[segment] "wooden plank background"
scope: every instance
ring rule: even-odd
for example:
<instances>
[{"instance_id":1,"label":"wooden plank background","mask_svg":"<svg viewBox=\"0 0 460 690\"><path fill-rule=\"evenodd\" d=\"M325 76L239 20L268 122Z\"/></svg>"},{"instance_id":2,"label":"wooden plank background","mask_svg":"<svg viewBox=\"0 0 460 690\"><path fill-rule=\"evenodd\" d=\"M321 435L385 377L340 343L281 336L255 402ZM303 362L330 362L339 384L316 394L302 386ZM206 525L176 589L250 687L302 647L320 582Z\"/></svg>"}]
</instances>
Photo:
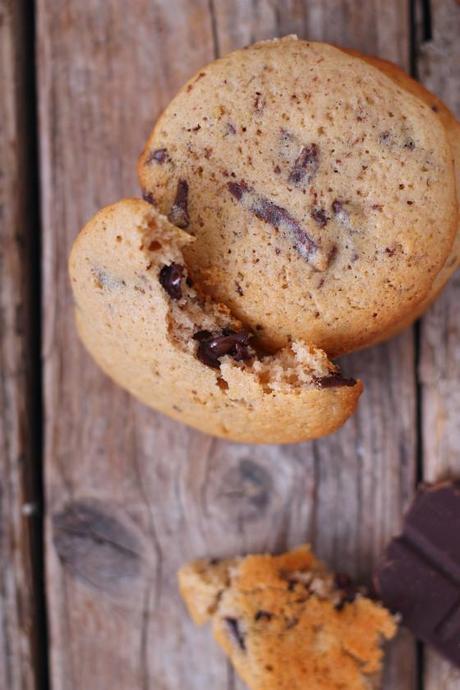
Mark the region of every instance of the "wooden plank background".
<instances>
[{"instance_id":1,"label":"wooden plank background","mask_svg":"<svg viewBox=\"0 0 460 690\"><path fill-rule=\"evenodd\" d=\"M38 229L36 213L36 162L34 150L33 78L33 29L25 0L8 1L0 0L0 233L0 690L36 690L44 678L46 653L42 632L40 564L42 560L39 510L40 506L40 480L38 470L40 435L39 373L38 276Z\"/></svg>"},{"instance_id":2,"label":"wooden plank background","mask_svg":"<svg viewBox=\"0 0 460 690\"><path fill-rule=\"evenodd\" d=\"M183 561L196 556L283 549L307 540L331 566L367 581L385 542L396 530L418 479L459 472L460 353L458 276L418 327L381 346L347 358L346 370L363 378L366 388L357 414L336 436L306 445L253 447L218 441L177 424L140 405L102 375L76 340L66 258L80 226L101 206L138 192L134 162L158 114L188 77L216 56L259 39L290 33L360 49L417 69L422 79L460 114L459 67L460 8L454 0L431 0L433 37L429 42L428 0L132 0L36 0L36 71L39 124L39 176L41 192L44 414L44 473L46 489L46 591L48 610L50 670L49 687L37 663L45 641L43 622L35 603L42 598L36 528L24 516L40 498L40 482L35 470L38 437L26 429L41 411L28 387L37 334L32 317L34 301L29 272L37 260L27 242L15 245L15 237L28 238L36 231L23 189L37 187L29 169L28 128L21 118L28 93L20 59L28 19L27 2L0 0L0 75L8 85L20 84L0 106L2 159L6 161L1 179L1 257L0 395L6 428L0 428L0 519L11 526L12 534L0 530L0 690L203 690L239 690L243 688L206 630L194 629L177 594L175 571ZM453 690L459 687L460 676L431 652L423 654L404 630L389 651L385 672L384 690ZM24 331L13 330L19 312ZM42 632L41 648L33 630Z\"/></svg>"},{"instance_id":3,"label":"wooden plank background","mask_svg":"<svg viewBox=\"0 0 460 690\"><path fill-rule=\"evenodd\" d=\"M430 482L441 477L460 475L460 274L458 270L441 297L421 320L420 337L420 382L421 427L423 447L423 478ZM442 98L460 119L460 3L432 0L432 40L421 45L418 60L419 76L426 86ZM458 690L460 686L460 671L455 669L431 650L427 650L424 665L425 690Z\"/></svg>"}]
</instances>

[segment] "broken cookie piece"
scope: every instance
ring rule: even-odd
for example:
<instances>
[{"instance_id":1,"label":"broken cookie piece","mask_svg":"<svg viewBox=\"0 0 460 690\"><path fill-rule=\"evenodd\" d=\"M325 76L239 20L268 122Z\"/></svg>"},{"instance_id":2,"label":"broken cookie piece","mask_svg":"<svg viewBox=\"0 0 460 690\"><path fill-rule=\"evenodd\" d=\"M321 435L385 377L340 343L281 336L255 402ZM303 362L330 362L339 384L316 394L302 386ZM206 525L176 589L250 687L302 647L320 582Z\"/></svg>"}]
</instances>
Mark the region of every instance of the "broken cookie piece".
<instances>
[{"instance_id":1,"label":"broken cookie piece","mask_svg":"<svg viewBox=\"0 0 460 690\"><path fill-rule=\"evenodd\" d=\"M367 690L378 687L383 658L382 643L396 634L396 620L383 606L367 597L363 591L354 587L346 575L329 573L326 568L313 554L307 545L279 556L259 555L220 560L199 560L183 566L178 575L180 592L195 623L199 625L211 621L216 639L251 690L272 690L284 688L291 690Z\"/></svg>"},{"instance_id":2,"label":"broken cookie piece","mask_svg":"<svg viewBox=\"0 0 460 690\"><path fill-rule=\"evenodd\" d=\"M332 432L342 425L355 409L362 387L358 380L344 378L323 351L298 340L275 352L264 350L254 333L238 320L225 305L215 302L191 282L183 252L194 241L193 237L174 226L149 203L132 199L122 201L99 212L81 232L74 245L70 260L70 273L75 299L78 330L85 345L106 373L146 404L205 432L239 441L266 443L286 443L315 438Z\"/></svg>"}]
</instances>

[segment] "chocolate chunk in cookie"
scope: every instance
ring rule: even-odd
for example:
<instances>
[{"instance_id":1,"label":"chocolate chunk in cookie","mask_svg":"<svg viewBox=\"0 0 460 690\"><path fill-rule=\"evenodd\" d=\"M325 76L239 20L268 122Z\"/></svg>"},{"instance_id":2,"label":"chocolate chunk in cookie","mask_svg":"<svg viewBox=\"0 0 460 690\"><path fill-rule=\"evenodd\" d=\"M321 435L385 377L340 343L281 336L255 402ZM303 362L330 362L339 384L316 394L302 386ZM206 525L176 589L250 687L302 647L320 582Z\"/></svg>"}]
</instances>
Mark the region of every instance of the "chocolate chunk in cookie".
<instances>
[{"instance_id":1,"label":"chocolate chunk in cookie","mask_svg":"<svg viewBox=\"0 0 460 690\"><path fill-rule=\"evenodd\" d=\"M250 332L243 330L238 332L228 328L218 332L200 331L194 334L193 338L199 342L197 350L197 356L200 361L210 367L219 369L221 357L228 355L236 361L242 361L250 359L255 355L254 351L250 346L250 341L253 336Z\"/></svg>"},{"instance_id":2,"label":"chocolate chunk in cookie","mask_svg":"<svg viewBox=\"0 0 460 690\"><path fill-rule=\"evenodd\" d=\"M190 221L188 209L188 200L189 186L187 181L183 179L180 179L177 184L176 195L172 206L168 215L168 218L171 223L182 229L186 229L189 225Z\"/></svg>"},{"instance_id":3,"label":"chocolate chunk in cookie","mask_svg":"<svg viewBox=\"0 0 460 690\"><path fill-rule=\"evenodd\" d=\"M164 265L159 272L159 282L171 298L177 300L182 298L182 290L181 286L184 273L184 267L174 262L169 265Z\"/></svg>"},{"instance_id":4,"label":"chocolate chunk in cookie","mask_svg":"<svg viewBox=\"0 0 460 690\"><path fill-rule=\"evenodd\" d=\"M310 262L319 270L325 270L329 261L328 255L320 248L318 244L309 234L306 228L299 223L290 213L287 209L275 203L266 197L258 193L245 182L227 182L228 189L232 196L246 208L252 214L277 230L281 230L294 240L294 245L300 255Z\"/></svg>"},{"instance_id":5,"label":"chocolate chunk in cookie","mask_svg":"<svg viewBox=\"0 0 460 690\"><path fill-rule=\"evenodd\" d=\"M303 147L288 177L288 182L292 184L298 185L302 184L307 185L311 183L317 172L319 167L319 148L317 144L313 143L304 147Z\"/></svg>"}]
</instances>

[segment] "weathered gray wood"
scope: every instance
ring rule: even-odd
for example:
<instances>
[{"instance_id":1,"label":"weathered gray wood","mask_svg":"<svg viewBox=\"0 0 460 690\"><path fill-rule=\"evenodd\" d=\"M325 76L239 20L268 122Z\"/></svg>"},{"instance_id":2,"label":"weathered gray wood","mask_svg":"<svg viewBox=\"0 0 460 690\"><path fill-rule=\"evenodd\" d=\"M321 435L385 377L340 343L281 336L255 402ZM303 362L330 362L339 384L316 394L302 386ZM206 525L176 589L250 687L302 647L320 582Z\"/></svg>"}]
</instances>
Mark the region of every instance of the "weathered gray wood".
<instances>
[{"instance_id":1,"label":"weathered gray wood","mask_svg":"<svg viewBox=\"0 0 460 690\"><path fill-rule=\"evenodd\" d=\"M441 297L431 308L421 322L420 370L422 403L422 425L424 460L424 476L427 481L434 481L447 476L460 477L460 276L458 270ZM460 118L460 5L453 0L432 0L433 40L422 45L418 63L420 76L425 85L444 100ZM425 690L456 690L460 685L460 672L444 661L436 653L426 650Z\"/></svg>"},{"instance_id":2,"label":"weathered gray wood","mask_svg":"<svg viewBox=\"0 0 460 690\"><path fill-rule=\"evenodd\" d=\"M33 264L31 236L38 231L33 213L33 174L29 168L35 164L31 153L30 110L33 106L27 76L28 68L27 61L33 59L28 48L25 28L27 3L0 1L0 82L1 86L0 109L0 688L7 690L33 690L37 688L36 603L34 577L36 573L31 562L35 532L35 469L39 449L34 446L34 411L31 398L33 394L31 376L33 354L32 333L32 316Z\"/></svg>"},{"instance_id":3,"label":"weathered gray wood","mask_svg":"<svg viewBox=\"0 0 460 690\"><path fill-rule=\"evenodd\" d=\"M301 36L339 42L405 61L409 51L405 4L396 1L355 4L336 2L258 2L211 0L130 0L128 11L124 0L39 0L39 64L44 243L45 376L48 588L53 690L119 690L242 689L206 630L197 631L188 620L177 593L174 573L182 561L195 556L283 548L309 539L331 565L366 579L386 539L399 527L401 510L411 496L415 471L415 391L413 337L410 331L391 343L350 358L349 369L363 376L367 387L358 414L333 439L291 447L252 447L220 442L184 428L146 409L113 386L96 368L75 338L65 260L80 225L101 205L136 191L134 161L157 114L186 78L216 54L261 38L295 31ZM408 690L415 686L413 643L403 636L393 647L387 667L386 688Z\"/></svg>"}]
</instances>

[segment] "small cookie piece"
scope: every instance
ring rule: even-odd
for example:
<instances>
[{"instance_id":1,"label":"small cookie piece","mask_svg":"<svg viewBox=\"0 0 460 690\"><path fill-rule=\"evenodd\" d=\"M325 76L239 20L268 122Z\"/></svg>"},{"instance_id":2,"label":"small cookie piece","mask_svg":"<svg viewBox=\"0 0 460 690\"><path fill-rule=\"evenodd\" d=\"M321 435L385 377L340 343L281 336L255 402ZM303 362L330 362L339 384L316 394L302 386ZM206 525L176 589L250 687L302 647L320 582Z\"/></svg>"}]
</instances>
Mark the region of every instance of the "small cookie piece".
<instances>
[{"instance_id":1,"label":"small cookie piece","mask_svg":"<svg viewBox=\"0 0 460 690\"><path fill-rule=\"evenodd\" d=\"M214 636L251 690L277 690L283 688L291 690L367 690L378 687L383 655L380 643L396 634L396 622L388 611L353 587L348 577L329 573L307 545L279 556L257 555L221 561L196 561L184 566L178 574L180 592L195 623L201 625L212 619Z\"/></svg>"},{"instance_id":2,"label":"small cookie piece","mask_svg":"<svg viewBox=\"0 0 460 690\"><path fill-rule=\"evenodd\" d=\"M389 61L379 58L362 54L358 51L350 49L342 49L347 53L360 58L382 71L404 89L425 102L438 117L444 126L452 151L454 162L458 207L458 213L457 230L451 251L442 268L434 280L431 290L427 298L420 303L412 314L394 327L386 336L395 334L408 327L426 311L439 295L452 275L460 265L460 123L442 101L404 71L400 67Z\"/></svg>"},{"instance_id":3,"label":"small cookie piece","mask_svg":"<svg viewBox=\"0 0 460 690\"><path fill-rule=\"evenodd\" d=\"M139 161L138 172L143 189L155 199L161 212L175 216L180 205L182 225L197 241L183 249L192 278L198 279L216 300L224 303L250 327L263 326L261 337L267 346L282 346L291 339L302 338L334 355L368 345L389 333L395 325L411 315L428 295L451 250L458 218L451 151L443 125L430 107L397 85L380 70L329 45L301 41L293 37L262 42L230 54L204 68L185 85L160 118Z\"/></svg>"},{"instance_id":4,"label":"small cookie piece","mask_svg":"<svg viewBox=\"0 0 460 690\"><path fill-rule=\"evenodd\" d=\"M431 485L424 485L418 492L404 519L402 533L390 542L375 573L375 585L386 606L401 614L403 622L416 637L431 645L452 663L460 668L460 481L446 481Z\"/></svg>"},{"instance_id":5,"label":"small cookie piece","mask_svg":"<svg viewBox=\"0 0 460 690\"><path fill-rule=\"evenodd\" d=\"M362 389L360 381L344 378L323 352L300 341L295 341L273 355L261 350L257 338L236 319L225 306L214 302L192 285L182 251L194 241L187 233L172 225L147 202L132 199L119 202L100 211L82 230L73 247L70 259L70 275L75 298L77 326L83 342L103 370L122 386L148 405L205 432L239 441L265 443L285 443L315 438L336 430L353 412Z\"/></svg>"}]
</instances>

